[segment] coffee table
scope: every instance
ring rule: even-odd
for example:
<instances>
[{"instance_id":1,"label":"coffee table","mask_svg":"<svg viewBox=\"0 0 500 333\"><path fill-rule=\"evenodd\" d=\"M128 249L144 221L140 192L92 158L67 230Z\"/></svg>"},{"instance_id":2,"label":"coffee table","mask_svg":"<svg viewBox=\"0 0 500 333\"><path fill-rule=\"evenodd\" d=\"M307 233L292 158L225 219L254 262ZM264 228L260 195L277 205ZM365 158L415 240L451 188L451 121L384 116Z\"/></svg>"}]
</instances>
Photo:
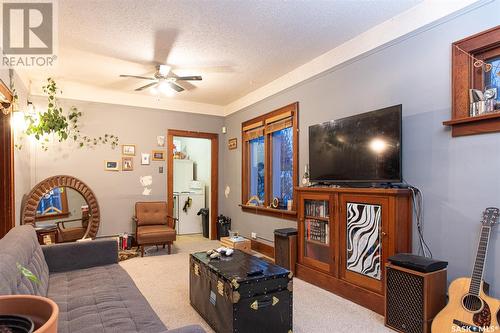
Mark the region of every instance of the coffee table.
<instances>
[{"instance_id":1,"label":"coffee table","mask_svg":"<svg viewBox=\"0 0 500 333\"><path fill-rule=\"evenodd\" d=\"M204 252L190 254L190 303L215 331L219 333L271 332L275 333L287 333L292 331L292 309L293 305L292 298L293 283L290 271L239 250L235 250L232 256L212 259Z\"/></svg>"}]
</instances>

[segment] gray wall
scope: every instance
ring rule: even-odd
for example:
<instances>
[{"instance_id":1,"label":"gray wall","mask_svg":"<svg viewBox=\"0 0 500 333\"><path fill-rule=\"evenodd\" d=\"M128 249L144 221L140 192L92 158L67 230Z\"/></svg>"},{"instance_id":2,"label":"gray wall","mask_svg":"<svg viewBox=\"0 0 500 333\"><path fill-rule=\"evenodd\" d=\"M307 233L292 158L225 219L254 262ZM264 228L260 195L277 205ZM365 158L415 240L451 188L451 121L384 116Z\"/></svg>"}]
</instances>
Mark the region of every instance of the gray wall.
<instances>
[{"instance_id":1,"label":"gray wall","mask_svg":"<svg viewBox=\"0 0 500 333\"><path fill-rule=\"evenodd\" d=\"M69 100L61 100L61 104L65 109L75 105L83 112L81 132L86 135L99 136L106 133L118 135L121 144L136 144L136 154L134 161L134 171L125 171L113 172L104 170L104 160L121 160L121 147L114 150L108 145L90 149L77 147L69 140L61 144L57 143L50 146L48 151L42 151L37 143L31 158L33 185L48 177L60 174L72 175L84 181L94 192L97 197L101 212L101 223L99 235L110 235L133 230L131 219L134 213L134 205L135 201L166 200L166 161L151 161L149 166L140 165L141 152L150 152L154 149L166 149L157 147L156 135L166 135L167 128L219 133L223 123L223 118L203 115L117 105ZM154 176L151 196L142 196L143 188L139 181L139 177L149 175ZM33 99L38 107L46 105L46 98L37 97ZM161 175L158 170L161 165L165 168ZM223 164L221 155L219 164ZM219 142L221 150L223 142Z\"/></svg>"},{"instance_id":2,"label":"gray wall","mask_svg":"<svg viewBox=\"0 0 500 333\"><path fill-rule=\"evenodd\" d=\"M403 107L403 171L405 179L422 190L424 194L425 218L424 234L436 258L449 261L449 279L470 275L478 237L480 214L486 206L500 206L500 179L498 175L500 164L500 133L457 138L452 138L449 130L441 122L451 117L451 76L450 45L454 41L500 24L500 1L496 1L352 62L267 99L227 117L224 122L228 129L226 140L235 136L241 142L241 122L296 101L300 103L299 124L300 130L299 155L300 175L308 161L308 126L318 123L401 103ZM229 151L224 147L226 171L221 179L222 186L229 185L232 190L228 198L223 198L221 212L232 218L233 228L248 236L253 230L264 238L272 239L274 228L296 226L294 222L242 212L238 205L241 199L241 144L235 150ZM500 228L495 228L492 237L485 280L493 284L493 294L500 297L500 242L499 238ZM414 251L418 250L417 243L414 237Z\"/></svg>"}]
</instances>

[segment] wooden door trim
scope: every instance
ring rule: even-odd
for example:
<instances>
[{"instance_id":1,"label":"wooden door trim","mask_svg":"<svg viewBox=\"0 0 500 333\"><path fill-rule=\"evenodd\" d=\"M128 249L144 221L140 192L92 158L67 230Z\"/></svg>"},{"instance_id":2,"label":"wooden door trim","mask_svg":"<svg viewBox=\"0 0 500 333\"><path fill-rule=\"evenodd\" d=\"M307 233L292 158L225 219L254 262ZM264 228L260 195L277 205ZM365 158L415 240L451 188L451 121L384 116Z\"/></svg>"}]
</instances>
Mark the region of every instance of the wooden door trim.
<instances>
[{"instance_id":1,"label":"wooden door trim","mask_svg":"<svg viewBox=\"0 0 500 333\"><path fill-rule=\"evenodd\" d=\"M15 205L14 188L15 184L14 179L14 146L12 129L10 124L11 122L11 111L8 115L4 115L2 111L0 111L0 182L2 185L0 188L0 239L11 229L15 226ZM0 90L7 100L12 101L13 95L7 87L4 82L0 80Z\"/></svg>"},{"instance_id":2,"label":"wooden door trim","mask_svg":"<svg viewBox=\"0 0 500 333\"><path fill-rule=\"evenodd\" d=\"M218 134L214 133L201 132L171 129L167 129L167 136L167 203L168 211L170 216L173 216L173 153L173 140L174 136L181 137L186 137L207 139L211 140L211 165L210 214L210 226L211 231L209 237L213 240L217 239L217 227L218 205L218 168L219 164L218 160L219 156L219 147Z\"/></svg>"}]
</instances>

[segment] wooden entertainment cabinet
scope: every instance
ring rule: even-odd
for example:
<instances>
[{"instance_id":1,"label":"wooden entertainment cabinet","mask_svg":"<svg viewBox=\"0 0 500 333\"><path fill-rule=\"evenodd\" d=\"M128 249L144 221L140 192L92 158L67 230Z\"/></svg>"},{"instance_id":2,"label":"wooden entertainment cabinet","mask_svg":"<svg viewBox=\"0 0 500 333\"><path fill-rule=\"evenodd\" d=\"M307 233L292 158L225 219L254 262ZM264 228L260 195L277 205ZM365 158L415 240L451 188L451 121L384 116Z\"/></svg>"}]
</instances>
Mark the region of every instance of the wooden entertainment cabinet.
<instances>
[{"instance_id":1,"label":"wooden entertainment cabinet","mask_svg":"<svg viewBox=\"0 0 500 333\"><path fill-rule=\"evenodd\" d=\"M384 311L385 277L385 264L388 257L400 252L411 252L412 234L412 209L411 192L406 189L311 187L296 187L298 203L298 260L296 266L297 277L341 296L383 315Z\"/></svg>"}]
</instances>

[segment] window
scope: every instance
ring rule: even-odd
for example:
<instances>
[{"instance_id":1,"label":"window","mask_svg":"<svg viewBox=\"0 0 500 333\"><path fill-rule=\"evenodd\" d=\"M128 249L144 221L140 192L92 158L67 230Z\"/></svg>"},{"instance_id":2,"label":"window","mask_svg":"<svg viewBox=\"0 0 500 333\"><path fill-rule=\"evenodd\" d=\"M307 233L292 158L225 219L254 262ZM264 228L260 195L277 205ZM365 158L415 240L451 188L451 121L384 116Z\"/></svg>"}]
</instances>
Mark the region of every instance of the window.
<instances>
[{"instance_id":1,"label":"window","mask_svg":"<svg viewBox=\"0 0 500 333\"><path fill-rule=\"evenodd\" d=\"M250 185L250 197L255 196L259 197L259 201L262 205L264 202L265 181L264 168L265 164L264 159L265 159L264 144L264 135L249 141L250 167L250 175L249 179Z\"/></svg>"},{"instance_id":2,"label":"window","mask_svg":"<svg viewBox=\"0 0 500 333\"><path fill-rule=\"evenodd\" d=\"M272 133L272 188L273 198L279 198L279 207L286 210L289 200L293 200L293 158L293 135L292 126Z\"/></svg>"},{"instance_id":3,"label":"window","mask_svg":"<svg viewBox=\"0 0 500 333\"><path fill-rule=\"evenodd\" d=\"M43 196L38 204L36 214L36 220L40 220L55 219L69 216L67 195L64 187L56 187L47 193Z\"/></svg>"},{"instance_id":4,"label":"window","mask_svg":"<svg viewBox=\"0 0 500 333\"><path fill-rule=\"evenodd\" d=\"M242 139L243 143L242 156L242 206L244 210L289 218L295 217L294 187L298 185L298 129L298 103L294 103L269 113L242 123Z\"/></svg>"}]
</instances>

